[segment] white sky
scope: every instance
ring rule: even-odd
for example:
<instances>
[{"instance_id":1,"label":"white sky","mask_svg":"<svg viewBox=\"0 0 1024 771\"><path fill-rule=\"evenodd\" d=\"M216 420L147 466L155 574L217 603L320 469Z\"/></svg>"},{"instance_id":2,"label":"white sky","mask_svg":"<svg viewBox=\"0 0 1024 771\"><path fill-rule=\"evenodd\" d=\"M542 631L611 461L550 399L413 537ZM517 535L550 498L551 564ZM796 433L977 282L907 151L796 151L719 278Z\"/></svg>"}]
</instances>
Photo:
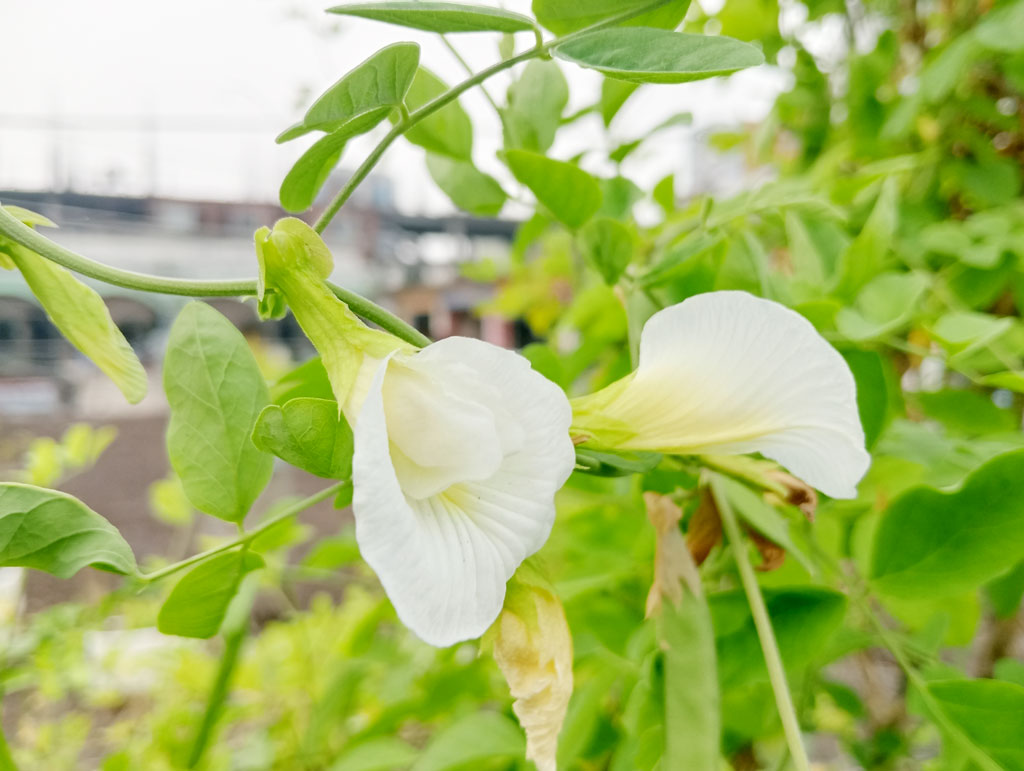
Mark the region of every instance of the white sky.
<instances>
[{"instance_id":1,"label":"white sky","mask_svg":"<svg viewBox=\"0 0 1024 771\"><path fill-rule=\"evenodd\" d=\"M94 192L230 199L274 200L281 178L312 138L275 146L273 136L297 119L315 96L382 45L412 39L423 46L421 61L451 83L465 78L465 72L435 36L393 26L324 14L330 0L0 0L0 187L43 189L69 186ZM666 131L628 162L625 172L641 183L653 182L672 169L685 181L695 159L687 134L711 127L761 119L787 80L779 71L764 67L729 78L675 86L647 86L632 98L613 126L614 143L632 139L674 112L692 110L696 126ZM395 180L398 204L404 211L436 213L450 208L428 179L420 150L400 141L390 149L380 168ZM493 156L500 143L500 123L479 92L461 98L476 124L475 158L482 168L500 176L502 168ZM551 155L564 158L604 142L596 116L561 135ZM497 34L464 34L449 37L476 70L497 60ZM573 94L570 110L588 104L597 96L599 76L563 63ZM347 169L356 166L384 129L350 143L342 162ZM486 83L500 103L509 79L499 76ZM507 9L528 11L530 0L505 0ZM520 51L533 40L530 34L518 37Z\"/></svg>"}]
</instances>

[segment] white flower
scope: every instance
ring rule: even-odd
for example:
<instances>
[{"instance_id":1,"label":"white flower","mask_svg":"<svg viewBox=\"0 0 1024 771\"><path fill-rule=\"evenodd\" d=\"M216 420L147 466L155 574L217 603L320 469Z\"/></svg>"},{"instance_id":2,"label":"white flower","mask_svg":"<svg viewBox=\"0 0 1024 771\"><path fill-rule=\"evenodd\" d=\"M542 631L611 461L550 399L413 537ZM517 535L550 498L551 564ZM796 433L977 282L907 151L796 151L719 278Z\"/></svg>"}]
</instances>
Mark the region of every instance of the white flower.
<instances>
[{"instance_id":1,"label":"white flower","mask_svg":"<svg viewBox=\"0 0 1024 771\"><path fill-rule=\"evenodd\" d=\"M808 320L782 305L736 290L697 295L653 315L642 330L637 371L595 394L574 401L574 431L590 437L597 444L625 450L650 450L684 455L760 453L788 468L792 473L836 499L855 497L855 487L870 463L857 410L855 382L844 358L820 336Z\"/></svg>"},{"instance_id":2,"label":"white flower","mask_svg":"<svg viewBox=\"0 0 1024 771\"><path fill-rule=\"evenodd\" d=\"M414 354L396 352L381 361L367 357L345 410L354 425L353 500L357 540L363 557L375 571L403 623L425 641L440 647L481 636L500 614L507 583L522 561L543 546L554 521L554 496L573 470L576 456L569 435L571 409L561 389L530 368L529 362L517 354L477 340L454 337L437 342Z\"/></svg>"}]
</instances>

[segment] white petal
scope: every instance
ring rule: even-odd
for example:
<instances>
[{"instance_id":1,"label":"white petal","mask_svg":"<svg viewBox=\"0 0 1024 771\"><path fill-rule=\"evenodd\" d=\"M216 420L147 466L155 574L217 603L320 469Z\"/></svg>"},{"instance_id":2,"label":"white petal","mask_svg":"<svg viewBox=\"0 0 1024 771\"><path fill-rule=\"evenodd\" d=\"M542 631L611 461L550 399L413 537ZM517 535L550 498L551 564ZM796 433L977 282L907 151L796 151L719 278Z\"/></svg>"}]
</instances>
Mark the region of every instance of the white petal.
<instances>
[{"instance_id":1,"label":"white petal","mask_svg":"<svg viewBox=\"0 0 1024 771\"><path fill-rule=\"evenodd\" d=\"M809 321L785 306L741 292L729 291L697 295L653 315L641 334L639 365L634 378L607 409L637 434L622 445L630 449L658 449L682 454L758 452L788 468L794 474L834 498L855 497L855 487L870 462L857 409L855 382L843 357L820 336Z\"/></svg>"},{"instance_id":2,"label":"white petal","mask_svg":"<svg viewBox=\"0 0 1024 771\"><path fill-rule=\"evenodd\" d=\"M548 536L554 519L554 495L572 471L576 457L568 433L571 417L568 402L559 388L532 370L523 357L482 342L452 337L424 349L428 362L468 365L493 391L493 395L521 427L522 448L506 456L497 472L487 480L458 483L441 494L417 501L403 493L390 456L382 391L387 366L378 369L356 422L353 470L356 535L363 556L377 573L402 622L428 643L443 646L482 635L502 609L506 583L523 560L538 550Z\"/></svg>"}]
</instances>

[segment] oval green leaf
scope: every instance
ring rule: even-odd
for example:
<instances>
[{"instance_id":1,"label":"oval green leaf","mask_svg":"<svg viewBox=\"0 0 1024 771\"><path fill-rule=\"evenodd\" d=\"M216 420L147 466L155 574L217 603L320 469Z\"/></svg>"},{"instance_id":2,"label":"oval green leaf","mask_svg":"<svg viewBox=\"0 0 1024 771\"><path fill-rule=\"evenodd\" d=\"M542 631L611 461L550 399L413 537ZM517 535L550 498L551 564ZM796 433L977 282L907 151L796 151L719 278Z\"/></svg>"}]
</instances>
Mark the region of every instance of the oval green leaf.
<instances>
[{"instance_id":1,"label":"oval green leaf","mask_svg":"<svg viewBox=\"0 0 1024 771\"><path fill-rule=\"evenodd\" d=\"M315 475L331 479L348 479L351 475L353 444L353 434L346 420L340 413L336 401L314 398L296 398L282 405L269 405L261 412L251 438L257 447Z\"/></svg>"},{"instance_id":2,"label":"oval green leaf","mask_svg":"<svg viewBox=\"0 0 1024 771\"><path fill-rule=\"evenodd\" d=\"M505 149L523 149L544 153L551 147L561 123L562 115L569 101L569 90L567 81L558 64L552 61L530 61L518 79L508 88L507 105L501 112Z\"/></svg>"},{"instance_id":3,"label":"oval green leaf","mask_svg":"<svg viewBox=\"0 0 1024 771\"><path fill-rule=\"evenodd\" d=\"M609 18L650 4L648 0L580 0L533 0L532 9L535 16L542 25L559 36L579 30ZM624 25L652 27L672 29L678 26L685 16L690 4L689 0L674 0L661 7L641 14L623 22Z\"/></svg>"},{"instance_id":4,"label":"oval green leaf","mask_svg":"<svg viewBox=\"0 0 1024 771\"><path fill-rule=\"evenodd\" d=\"M161 608L157 620L158 629L165 634L204 639L214 636L221 628L231 602L238 591L241 581L247 573L263 567L264 561L260 556L251 552L235 551L220 555L202 563L184 576L173 589Z\"/></svg>"},{"instance_id":5,"label":"oval green leaf","mask_svg":"<svg viewBox=\"0 0 1024 771\"><path fill-rule=\"evenodd\" d=\"M756 47L731 38L680 33L644 27L604 28L554 47L553 54L561 59L601 72L607 76L637 83L683 83L728 74L764 63L764 56Z\"/></svg>"},{"instance_id":6,"label":"oval green leaf","mask_svg":"<svg viewBox=\"0 0 1024 771\"><path fill-rule=\"evenodd\" d=\"M501 9L447 2L375 2L339 5L328 9L329 13L359 17L430 32L447 33L492 31L509 33L534 30L533 21L526 16Z\"/></svg>"},{"instance_id":7,"label":"oval green leaf","mask_svg":"<svg viewBox=\"0 0 1024 771\"><path fill-rule=\"evenodd\" d=\"M339 161L348 139L353 136L345 126L323 137L313 144L295 163L283 180L279 192L280 205L288 212L302 212L310 207L329 176ZM381 119L386 116L387 108L383 109Z\"/></svg>"},{"instance_id":8,"label":"oval green leaf","mask_svg":"<svg viewBox=\"0 0 1024 771\"><path fill-rule=\"evenodd\" d=\"M579 228L593 216L601 205L602 195L600 184L594 177L573 164L550 159L540 154L523 150L508 150L501 155L517 180L531 190L538 200L558 219L570 228Z\"/></svg>"},{"instance_id":9,"label":"oval green leaf","mask_svg":"<svg viewBox=\"0 0 1024 771\"><path fill-rule=\"evenodd\" d=\"M52 490L16 483L0 483L0 566L28 567L50 573L60 578L69 578L87 565L126 575L136 573L136 562L131 548L112 524L72 496Z\"/></svg>"},{"instance_id":10,"label":"oval green leaf","mask_svg":"<svg viewBox=\"0 0 1024 771\"><path fill-rule=\"evenodd\" d=\"M871 576L874 586L883 593L902 598L933 598L952 596L973 590L1011 568L1024 557L1024 451L1014 451L996 457L970 474L959 490L948 493L925 487L912 489L897 497L883 516L875 535L872 559Z\"/></svg>"},{"instance_id":11,"label":"oval green leaf","mask_svg":"<svg viewBox=\"0 0 1024 771\"><path fill-rule=\"evenodd\" d=\"M407 140L433 153L467 161L472 161L473 128L470 118L456 99L418 122L407 130L404 135ZM416 110L446 92L448 88L444 81L425 68L420 67L406 96L406 105L410 111Z\"/></svg>"},{"instance_id":12,"label":"oval green leaf","mask_svg":"<svg viewBox=\"0 0 1024 771\"><path fill-rule=\"evenodd\" d=\"M358 126L358 130L353 129L353 135L370 129L386 116L387 110L379 118L375 117L382 107L397 107L403 100L415 76L419 64L420 46L414 43L398 43L386 47L375 53L343 77L314 102L305 115L303 122L304 127L331 131L362 116L374 116L365 122L371 125Z\"/></svg>"},{"instance_id":13,"label":"oval green leaf","mask_svg":"<svg viewBox=\"0 0 1024 771\"><path fill-rule=\"evenodd\" d=\"M164 367L164 385L171 411L167 432L167 448L171 464L180 477L187 496L197 509L227 521L241 522L268 482L272 471L272 457L256 448L250 439L257 417L270 400L266 384L245 338L226 318L205 303L193 301L183 309L171 329Z\"/></svg>"},{"instance_id":14,"label":"oval green leaf","mask_svg":"<svg viewBox=\"0 0 1024 771\"><path fill-rule=\"evenodd\" d=\"M433 180L458 208L480 217L494 217L499 214L507 199L507 195L494 178L478 170L472 163L434 154L428 152L426 160L428 170Z\"/></svg>"},{"instance_id":15,"label":"oval green leaf","mask_svg":"<svg viewBox=\"0 0 1024 771\"><path fill-rule=\"evenodd\" d=\"M584 258L599 272L607 285L614 286L627 268L633 256L634 240L630 229L616 220L602 217L587 223L579 233L579 245Z\"/></svg>"}]
</instances>

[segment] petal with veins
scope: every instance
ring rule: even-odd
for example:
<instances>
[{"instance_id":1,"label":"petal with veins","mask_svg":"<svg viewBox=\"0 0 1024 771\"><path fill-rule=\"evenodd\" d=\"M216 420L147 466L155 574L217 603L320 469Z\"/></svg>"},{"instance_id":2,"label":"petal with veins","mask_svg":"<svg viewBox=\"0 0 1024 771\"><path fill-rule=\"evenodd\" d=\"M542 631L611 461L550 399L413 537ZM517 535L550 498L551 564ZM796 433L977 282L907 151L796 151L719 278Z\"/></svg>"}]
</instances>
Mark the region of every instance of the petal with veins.
<instances>
[{"instance_id":1,"label":"petal with veins","mask_svg":"<svg viewBox=\"0 0 1024 771\"><path fill-rule=\"evenodd\" d=\"M376 371L356 421L353 472L356 535L362 554L377 574L402 621L427 643L442 646L479 636L492 624L502 608L506 583L521 562L544 544L554 520L554 495L570 474L576 460L568 431L572 415L562 390L531 369L528 361L516 354L476 340L450 337L400 361L385 360ZM449 377L443 385L453 400L470 399L495 411L495 424L487 427L483 441L498 441L505 455L496 471L485 479L463 477L439 493L416 499L403 487L409 470L394 461L396 447L389 434L388 378L392 367L411 367L430 377ZM467 390L459 386L459 374L487 386ZM440 448L450 437L439 435L434 437Z\"/></svg>"},{"instance_id":2,"label":"petal with veins","mask_svg":"<svg viewBox=\"0 0 1024 771\"><path fill-rule=\"evenodd\" d=\"M613 445L622 449L651 450L681 454L738 454L759 452L834 498L855 497L855 486L870 464L857 409L855 383L844 358L821 337L808 320L782 305L741 292L727 291L697 295L657 313L646 323L641 336L638 367L633 376L579 402L581 418L577 425L586 431L587 409L613 420L620 433Z\"/></svg>"}]
</instances>

